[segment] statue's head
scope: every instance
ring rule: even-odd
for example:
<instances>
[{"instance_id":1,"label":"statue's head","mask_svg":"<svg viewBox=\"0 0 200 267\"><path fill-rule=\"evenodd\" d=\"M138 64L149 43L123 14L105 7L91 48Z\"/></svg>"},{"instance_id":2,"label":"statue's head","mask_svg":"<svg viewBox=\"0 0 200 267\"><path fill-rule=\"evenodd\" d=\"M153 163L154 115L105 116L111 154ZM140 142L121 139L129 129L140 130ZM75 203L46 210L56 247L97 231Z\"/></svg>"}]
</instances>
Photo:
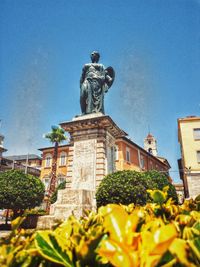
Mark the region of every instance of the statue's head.
<instances>
[{"instance_id":1,"label":"statue's head","mask_svg":"<svg viewBox=\"0 0 200 267\"><path fill-rule=\"evenodd\" d=\"M100 56L99 52L95 51L94 50L91 54L91 59L92 63L97 63L99 60Z\"/></svg>"}]
</instances>

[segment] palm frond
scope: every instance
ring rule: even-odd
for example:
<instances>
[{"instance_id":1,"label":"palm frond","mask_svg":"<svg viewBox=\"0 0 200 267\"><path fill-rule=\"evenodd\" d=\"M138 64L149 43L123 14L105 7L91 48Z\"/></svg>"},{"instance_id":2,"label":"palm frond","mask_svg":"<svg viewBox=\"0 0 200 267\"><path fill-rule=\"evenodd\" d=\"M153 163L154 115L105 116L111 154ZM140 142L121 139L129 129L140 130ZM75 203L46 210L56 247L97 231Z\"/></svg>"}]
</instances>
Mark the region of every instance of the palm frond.
<instances>
[{"instance_id":1,"label":"palm frond","mask_svg":"<svg viewBox=\"0 0 200 267\"><path fill-rule=\"evenodd\" d=\"M49 133L45 134L45 138L49 139L51 143L59 143L57 144L64 142L62 141L67 140L67 137L65 135L65 131L61 128L57 126L53 126L50 128L53 130Z\"/></svg>"}]
</instances>

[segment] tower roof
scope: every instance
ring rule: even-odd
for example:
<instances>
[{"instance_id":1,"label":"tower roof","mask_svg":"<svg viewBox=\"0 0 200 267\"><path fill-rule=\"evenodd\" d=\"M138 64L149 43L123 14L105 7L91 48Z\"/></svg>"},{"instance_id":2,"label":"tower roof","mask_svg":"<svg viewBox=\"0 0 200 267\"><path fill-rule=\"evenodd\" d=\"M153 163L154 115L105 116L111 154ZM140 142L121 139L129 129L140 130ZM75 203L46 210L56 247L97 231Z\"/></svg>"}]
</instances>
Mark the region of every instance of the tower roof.
<instances>
[{"instance_id":1,"label":"tower roof","mask_svg":"<svg viewBox=\"0 0 200 267\"><path fill-rule=\"evenodd\" d=\"M150 133L148 133L147 137L144 139L155 139L155 137Z\"/></svg>"}]
</instances>

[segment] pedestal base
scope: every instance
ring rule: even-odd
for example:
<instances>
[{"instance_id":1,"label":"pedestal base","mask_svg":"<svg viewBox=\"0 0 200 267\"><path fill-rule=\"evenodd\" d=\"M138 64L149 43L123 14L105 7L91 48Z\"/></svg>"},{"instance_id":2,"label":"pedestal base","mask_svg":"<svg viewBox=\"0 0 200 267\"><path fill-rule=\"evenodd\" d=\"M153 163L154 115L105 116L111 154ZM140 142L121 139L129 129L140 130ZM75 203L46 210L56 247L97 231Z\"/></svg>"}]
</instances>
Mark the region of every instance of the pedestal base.
<instances>
[{"instance_id":1,"label":"pedestal base","mask_svg":"<svg viewBox=\"0 0 200 267\"><path fill-rule=\"evenodd\" d=\"M45 216L41 216L38 220L37 227L37 229L51 229L58 219L59 220L63 220L67 219L70 215L74 215L77 219L85 215L85 210L91 210L95 208L94 197L94 193L93 191L85 190L80 190L64 189L62 190L58 190L58 194L57 201L53 204L51 205L50 210L50 215Z\"/></svg>"},{"instance_id":2,"label":"pedestal base","mask_svg":"<svg viewBox=\"0 0 200 267\"><path fill-rule=\"evenodd\" d=\"M54 215L57 219L64 219L68 218L71 214L74 214L78 218L84 215L84 210L91 210L94 206L94 192L92 191L79 189L79 190L68 189L64 189L62 190L58 190L58 194L57 201L53 204L51 206L50 211L50 215Z\"/></svg>"}]
</instances>

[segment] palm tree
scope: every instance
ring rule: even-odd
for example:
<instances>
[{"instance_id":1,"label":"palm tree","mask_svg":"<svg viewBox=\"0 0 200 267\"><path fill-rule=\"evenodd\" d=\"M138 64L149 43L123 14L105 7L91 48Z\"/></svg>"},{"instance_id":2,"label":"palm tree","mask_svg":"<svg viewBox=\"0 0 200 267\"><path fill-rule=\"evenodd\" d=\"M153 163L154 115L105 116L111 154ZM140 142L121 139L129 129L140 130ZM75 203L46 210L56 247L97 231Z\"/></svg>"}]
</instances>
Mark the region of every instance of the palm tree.
<instances>
[{"instance_id":1,"label":"palm tree","mask_svg":"<svg viewBox=\"0 0 200 267\"><path fill-rule=\"evenodd\" d=\"M45 138L49 139L51 143L55 144L54 145L54 148L52 166L52 173L49 187L48 194L48 199L49 197L47 204L47 210L49 210L50 206L50 198L52 194L55 190L56 184L56 176L57 166L58 148L59 144L68 138L65 135L65 131L61 128L56 126L52 126L51 129L53 130L49 133L45 134Z\"/></svg>"}]
</instances>

